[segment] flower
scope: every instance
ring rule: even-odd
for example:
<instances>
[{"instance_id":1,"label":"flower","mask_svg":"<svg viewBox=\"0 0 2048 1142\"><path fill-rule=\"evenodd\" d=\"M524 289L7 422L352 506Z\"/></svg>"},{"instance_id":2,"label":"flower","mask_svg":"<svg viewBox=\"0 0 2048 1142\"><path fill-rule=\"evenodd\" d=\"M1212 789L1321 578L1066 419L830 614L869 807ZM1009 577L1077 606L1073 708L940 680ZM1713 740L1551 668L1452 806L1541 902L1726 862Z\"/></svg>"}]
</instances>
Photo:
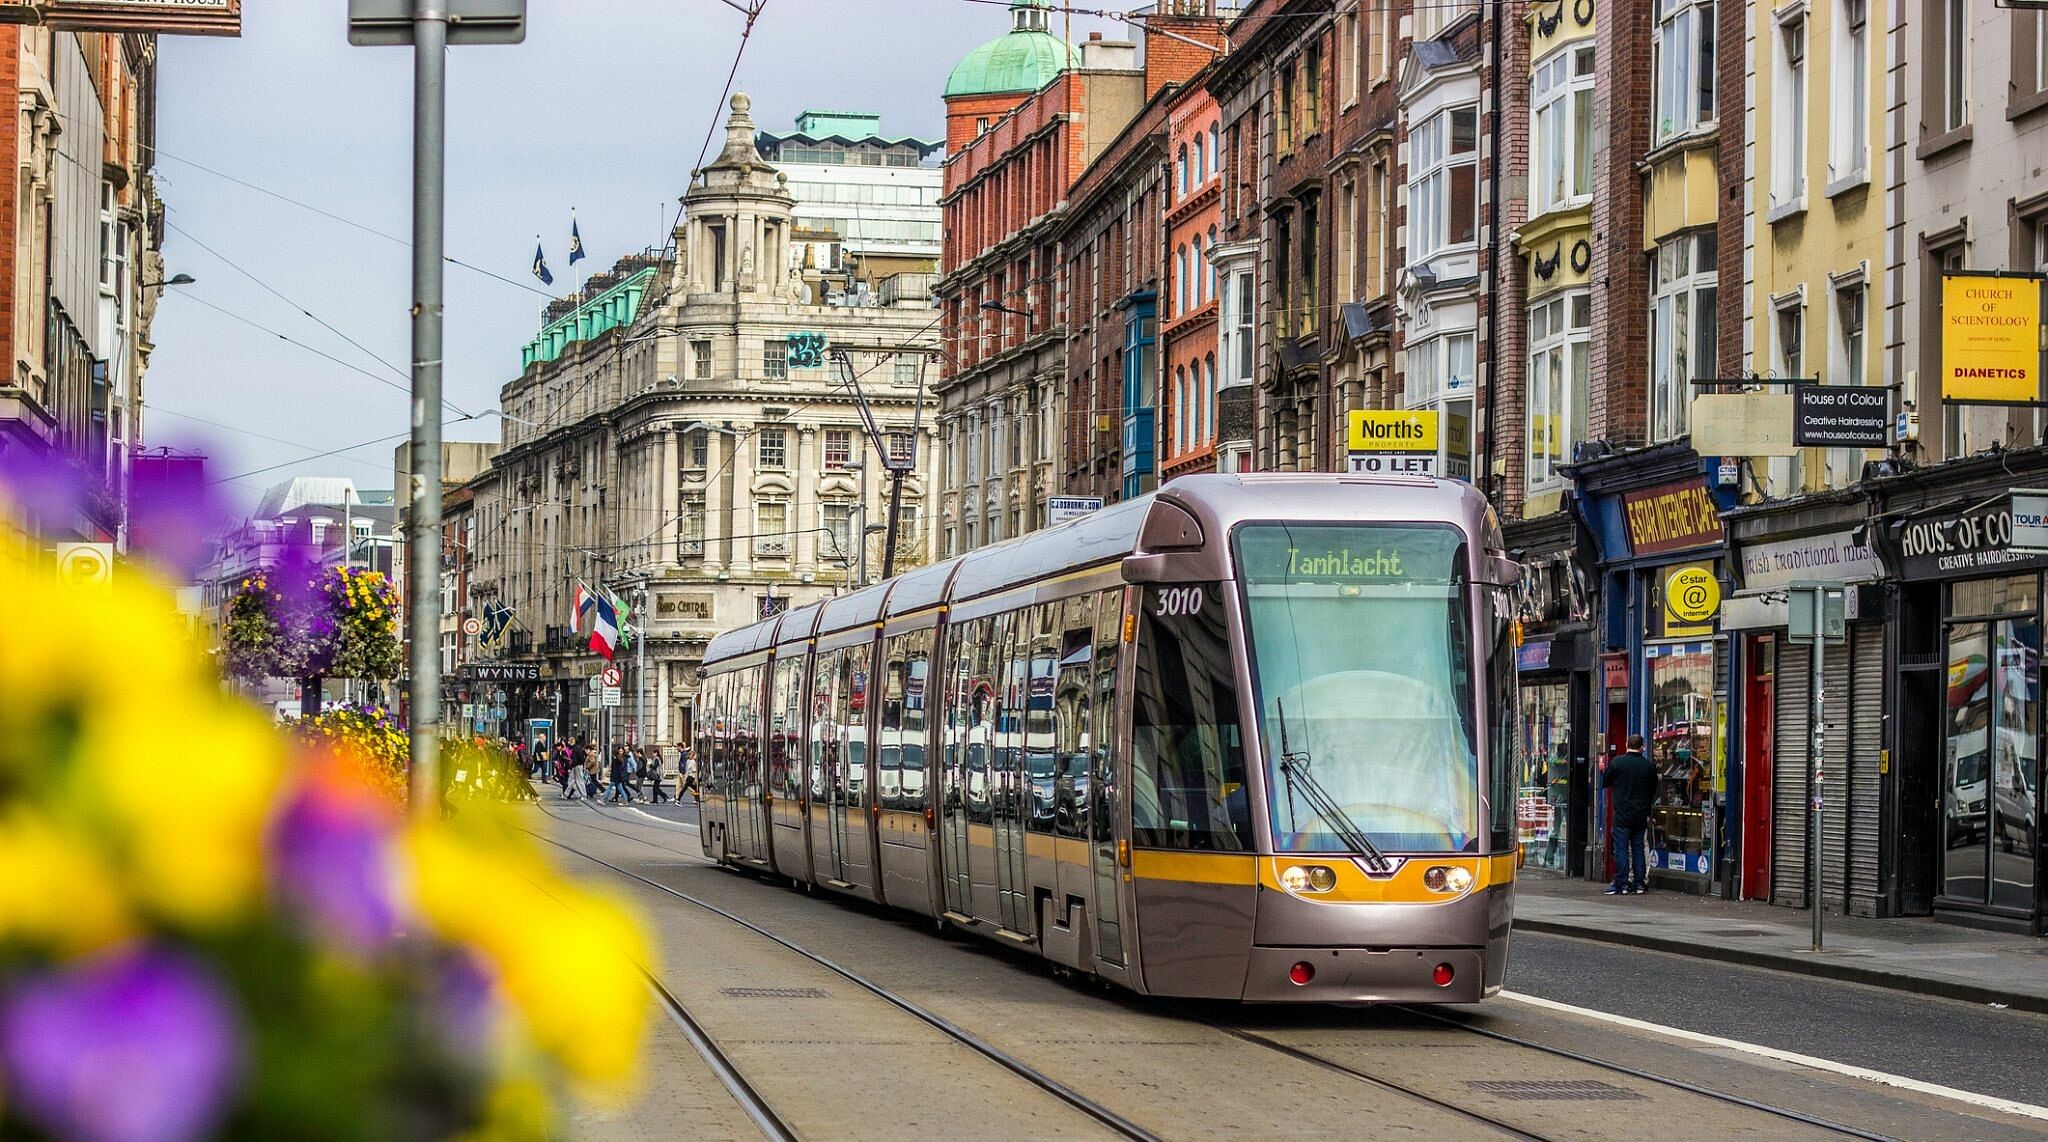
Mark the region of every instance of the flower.
<instances>
[{"instance_id":1,"label":"flower","mask_svg":"<svg viewBox=\"0 0 2048 1142\"><path fill-rule=\"evenodd\" d=\"M396 806L341 769L341 762L330 758L316 764L271 825L268 843L273 891L318 934L358 953L382 950L397 938L402 913L394 838L397 826Z\"/></svg>"},{"instance_id":2,"label":"flower","mask_svg":"<svg viewBox=\"0 0 2048 1142\"><path fill-rule=\"evenodd\" d=\"M0 1063L4 1063L9 1092L24 1115L54 1135L94 1142L173 1142L205 1135L219 1123L237 1086L239 1062L237 1021L217 981L188 960L163 949L139 948L59 974L31 977L13 990L0 1008Z\"/></svg>"}]
</instances>

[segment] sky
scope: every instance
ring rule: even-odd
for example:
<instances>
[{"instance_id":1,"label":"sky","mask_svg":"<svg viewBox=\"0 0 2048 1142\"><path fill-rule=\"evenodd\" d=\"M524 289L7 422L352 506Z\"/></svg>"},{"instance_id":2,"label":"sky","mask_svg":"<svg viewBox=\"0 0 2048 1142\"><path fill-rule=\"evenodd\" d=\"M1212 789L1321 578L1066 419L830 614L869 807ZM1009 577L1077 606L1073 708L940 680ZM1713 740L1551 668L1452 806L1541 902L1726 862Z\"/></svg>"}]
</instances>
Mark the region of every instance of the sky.
<instances>
[{"instance_id":1,"label":"sky","mask_svg":"<svg viewBox=\"0 0 2048 1142\"><path fill-rule=\"evenodd\" d=\"M344 0L261 0L245 5L241 38L163 37L160 48L157 186L166 205L165 276L192 274L196 284L167 288L152 329L153 350L144 383L145 444L201 450L238 501L251 504L265 487L296 475L346 476L366 490L392 487L392 450L407 430L410 283L411 51L347 45ZM726 0L531 0L524 45L454 48L449 57L447 253L486 272L446 267L445 397L464 414L481 414L519 371L521 346L537 332L542 296L529 268L538 235L561 293L622 255L662 243L708 133L726 117L720 96L746 21ZM750 94L759 127L786 130L804 108L879 112L884 133L943 137L942 85L957 59L1009 27L1003 0L767 0L740 64L735 89ZM496 440L500 422L484 416L446 426L448 439ZM1075 15L1073 37L1127 38L1121 24ZM571 271L566 254L572 208L590 257Z\"/></svg>"}]
</instances>

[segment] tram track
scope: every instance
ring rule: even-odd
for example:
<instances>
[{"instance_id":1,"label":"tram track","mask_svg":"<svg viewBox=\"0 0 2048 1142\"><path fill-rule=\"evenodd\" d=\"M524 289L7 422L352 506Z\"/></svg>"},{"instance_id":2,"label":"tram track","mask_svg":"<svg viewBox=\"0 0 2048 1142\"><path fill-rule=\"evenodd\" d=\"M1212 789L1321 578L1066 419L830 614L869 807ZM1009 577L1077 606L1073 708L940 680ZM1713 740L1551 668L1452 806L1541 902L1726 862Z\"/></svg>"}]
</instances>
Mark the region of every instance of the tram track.
<instances>
[{"instance_id":1,"label":"tram track","mask_svg":"<svg viewBox=\"0 0 2048 1142\"><path fill-rule=\"evenodd\" d=\"M892 1007L915 1018L960 1045L1090 1119L1114 1135L1139 1142L1161 1142L1159 1136L1053 1078L947 1018L846 967L729 910L556 839L529 829L530 834L550 845L625 878L731 922L836 975ZM757 1104L772 1117L772 1110L678 1000L649 975L657 996L716 1074L751 1117ZM770 1138L794 1138L776 1117L768 1125L757 1117L755 1121ZM660 849L653 842L601 827L599 831ZM543 807L541 812L559 821L563 819Z\"/></svg>"},{"instance_id":2,"label":"tram track","mask_svg":"<svg viewBox=\"0 0 2048 1142\"><path fill-rule=\"evenodd\" d=\"M717 905L696 898L552 838L541 837L550 844L735 923L835 973L904 1010L1031 1082L1066 1102L1125 1137L1156 1137L956 1025L839 965ZM1895 1142L1891 1136L1550 1044L1471 1024L1468 1019L1407 1005L1390 1005L1387 1010L1523 1049L1840 1136L1882 1142ZM1205 1019L1202 1024L1222 1035L1456 1117L1491 1133L1520 1139L1545 1139L1547 1135L1441 1094L1437 1094L1247 1028ZM673 856L717 863L620 829L608 828L591 820L562 817L541 807L546 815ZM593 804L593 815L613 824L645 831L652 825L620 818Z\"/></svg>"}]
</instances>

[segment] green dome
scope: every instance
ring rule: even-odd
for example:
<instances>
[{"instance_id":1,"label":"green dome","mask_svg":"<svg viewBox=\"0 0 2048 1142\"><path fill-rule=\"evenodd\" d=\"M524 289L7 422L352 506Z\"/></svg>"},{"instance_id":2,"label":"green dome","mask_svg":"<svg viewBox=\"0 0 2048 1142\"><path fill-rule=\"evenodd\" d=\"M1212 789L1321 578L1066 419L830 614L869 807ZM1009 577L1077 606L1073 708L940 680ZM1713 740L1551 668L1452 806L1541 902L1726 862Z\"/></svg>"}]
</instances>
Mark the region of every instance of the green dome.
<instances>
[{"instance_id":1,"label":"green dome","mask_svg":"<svg viewBox=\"0 0 2048 1142\"><path fill-rule=\"evenodd\" d=\"M1045 15L1050 0L1018 0L1013 6L1014 27L1009 33L976 48L954 68L946 85L945 97L1033 92L1051 82L1058 74L1076 62L1073 48L1048 30Z\"/></svg>"}]
</instances>

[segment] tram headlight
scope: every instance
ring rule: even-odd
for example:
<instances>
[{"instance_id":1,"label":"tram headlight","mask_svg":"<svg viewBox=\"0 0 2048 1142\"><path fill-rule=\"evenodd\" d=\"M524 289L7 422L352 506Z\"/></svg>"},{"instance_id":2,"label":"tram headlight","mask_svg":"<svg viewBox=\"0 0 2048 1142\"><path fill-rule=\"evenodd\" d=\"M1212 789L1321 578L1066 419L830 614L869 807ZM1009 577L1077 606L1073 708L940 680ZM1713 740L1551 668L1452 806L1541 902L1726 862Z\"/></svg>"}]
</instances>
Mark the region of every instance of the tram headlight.
<instances>
[{"instance_id":1,"label":"tram headlight","mask_svg":"<svg viewBox=\"0 0 2048 1142\"><path fill-rule=\"evenodd\" d=\"M1425 888L1431 892L1447 894L1458 894L1467 891L1473 883L1472 873L1466 868L1455 866L1433 866L1425 871L1423 878Z\"/></svg>"},{"instance_id":2,"label":"tram headlight","mask_svg":"<svg viewBox=\"0 0 2048 1142\"><path fill-rule=\"evenodd\" d=\"M1326 866L1289 866L1280 875L1280 882L1288 891L1299 894L1327 893L1335 889L1337 878L1334 870Z\"/></svg>"}]
</instances>

